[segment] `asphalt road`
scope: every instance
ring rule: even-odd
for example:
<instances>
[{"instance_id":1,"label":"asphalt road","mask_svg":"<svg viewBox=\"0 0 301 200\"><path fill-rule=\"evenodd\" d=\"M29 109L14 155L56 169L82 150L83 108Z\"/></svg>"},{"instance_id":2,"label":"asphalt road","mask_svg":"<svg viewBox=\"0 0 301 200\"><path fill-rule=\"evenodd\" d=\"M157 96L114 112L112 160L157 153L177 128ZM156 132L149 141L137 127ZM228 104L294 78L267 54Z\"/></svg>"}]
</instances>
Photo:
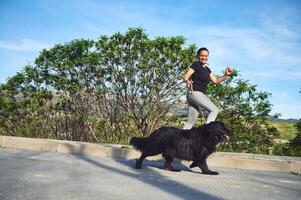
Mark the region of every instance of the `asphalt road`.
<instances>
[{"instance_id":1,"label":"asphalt road","mask_svg":"<svg viewBox=\"0 0 301 200\"><path fill-rule=\"evenodd\" d=\"M220 168L211 168L221 174L217 176L202 175L198 168L192 172L185 166L179 163L175 166L184 170L180 172L169 172L161 169L162 162L158 161L148 161L144 163L143 169L139 170L134 169L134 160L122 160L78 155L28 151L22 150L0 148L0 200L33 200L37 199L46 200L51 200L103 199L114 200L151 200L155 199L166 200L175 200L179 199L196 200L207 199L205 200L225 199L250 200L269 199L274 200L279 199L290 200L301 199L301 176L286 173Z\"/></svg>"}]
</instances>

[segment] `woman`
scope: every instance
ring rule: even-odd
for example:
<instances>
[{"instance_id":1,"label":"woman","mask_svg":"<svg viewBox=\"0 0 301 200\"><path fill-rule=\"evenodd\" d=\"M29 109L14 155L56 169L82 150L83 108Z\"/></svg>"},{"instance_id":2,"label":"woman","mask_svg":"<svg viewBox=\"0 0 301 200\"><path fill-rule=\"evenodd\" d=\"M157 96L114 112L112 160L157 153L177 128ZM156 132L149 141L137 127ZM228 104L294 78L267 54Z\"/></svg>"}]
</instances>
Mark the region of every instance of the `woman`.
<instances>
[{"instance_id":1,"label":"woman","mask_svg":"<svg viewBox=\"0 0 301 200\"><path fill-rule=\"evenodd\" d=\"M184 76L184 81L185 81L189 91L187 95L188 109L188 118L186 123L182 129L191 129L195 123L197 119L199 111L199 107L203 108L209 112L209 114L207 118L206 123L210 123L210 122L215 120L218 114L218 108L211 101L206 95L206 91L208 83L211 82L215 84L218 84L225 80L227 76L231 75L233 71L231 67L227 67L224 75L218 78L211 72L207 65L208 60L209 52L207 48L201 47L203 48L198 49L197 53L198 61L194 62L187 71Z\"/></svg>"}]
</instances>

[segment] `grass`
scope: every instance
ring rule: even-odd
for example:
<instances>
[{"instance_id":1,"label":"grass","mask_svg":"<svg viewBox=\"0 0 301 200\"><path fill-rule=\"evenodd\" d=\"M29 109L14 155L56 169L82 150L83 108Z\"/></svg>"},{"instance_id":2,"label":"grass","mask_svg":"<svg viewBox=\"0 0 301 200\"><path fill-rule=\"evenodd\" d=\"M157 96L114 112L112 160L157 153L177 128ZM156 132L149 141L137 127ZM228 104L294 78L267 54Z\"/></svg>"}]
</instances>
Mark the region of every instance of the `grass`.
<instances>
[{"instance_id":1,"label":"grass","mask_svg":"<svg viewBox=\"0 0 301 200\"><path fill-rule=\"evenodd\" d=\"M297 128L295 126L296 123L288 122L281 122L269 121L269 125L273 126L273 127L277 128L277 129L279 133L279 137L278 135L277 139L286 140L290 140L296 137L297 132Z\"/></svg>"}]
</instances>

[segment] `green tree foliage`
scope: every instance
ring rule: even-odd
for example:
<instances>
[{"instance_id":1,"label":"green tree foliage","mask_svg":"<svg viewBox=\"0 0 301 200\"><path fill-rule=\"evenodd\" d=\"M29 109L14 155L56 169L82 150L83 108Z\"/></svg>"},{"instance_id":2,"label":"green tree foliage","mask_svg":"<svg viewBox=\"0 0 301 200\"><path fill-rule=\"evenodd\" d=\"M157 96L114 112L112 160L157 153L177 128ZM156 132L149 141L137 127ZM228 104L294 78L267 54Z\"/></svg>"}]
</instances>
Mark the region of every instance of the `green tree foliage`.
<instances>
[{"instance_id":1,"label":"green tree foliage","mask_svg":"<svg viewBox=\"0 0 301 200\"><path fill-rule=\"evenodd\" d=\"M128 138L134 135L146 136L157 127L164 125L171 125L166 114L169 110L185 92L185 85L181 83L183 75L195 58L196 49L194 45L185 45L184 37L158 37L150 40L142 28L131 28L125 34L117 33L110 36L103 35L96 41L82 39L63 44L59 44L48 50L44 49L35 60L34 64L25 66L24 70L12 77L4 84L0 84L0 134L87 141L92 142L111 142L115 143L126 142ZM266 118L271 109L271 105L268 100L269 94L265 92L258 92L256 86L240 78L237 71L221 85L211 85L208 89L208 93L220 109L219 119L225 121L233 134L231 140L225 145L219 148L229 151L241 151L257 153L267 153L273 146L271 141L277 131L267 125ZM178 120L173 116L174 121Z\"/></svg>"},{"instance_id":2,"label":"green tree foliage","mask_svg":"<svg viewBox=\"0 0 301 200\"><path fill-rule=\"evenodd\" d=\"M274 152L275 154L280 155L298 156L301 156L301 119L299 119L299 120L295 125L295 126L297 129L297 133L295 137L288 142L290 143L283 144L279 144L275 145ZM298 92L301 93L301 91Z\"/></svg>"},{"instance_id":3,"label":"green tree foliage","mask_svg":"<svg viewBox=\"0 0 301 200\"><path fill-rule=\"evenodd\" d=\"M295 125L297 129L298 132L297 133L296 137L294 139L290 140L289 145L289 146L286 150L290 152L291 155L296 156L301 156L301 118Z\"/></svg>"},{"instance_id":4,"label":"green tree foliage","mask_svg":"<svg viewBox=\"0 0 301 200\"><path fill-rule=\"evenodd\" d=\"M296 137L289 141L289 143L283 144L279 144L275 146L275 150L274 153L278 155L284 155L297 156L301 156L301 118L295 125L298 131Z\"/></svg>"},{"instance_id":5,"label":"green tree foliage","mask_svg":"<svg viewBox=\"0 0 301 200\"><path fill-rule=\"evenodd\" d=\"M217 85L211 85L208 89L208 95L214 100L215 104L219 107L220 111L218 118L224 121L230 128L233 134L227 145L221 146L221 149L229 151L234 151L258 153L268 153L271 146L274 132L268 126L266 117L271 110L271 106L272 106L268 100L270 93L257 91L256 86L251 84L247 81L240 78L238 71L234 71L233 75L221 84Z\"/></svg>"},{"instance_id":6,"label":"green tree foliage","mask_svg":"<svg viewBox=\"0 0 301 200\"><path fill-rule=\"evenodd\" d=\"M170 106L172 106L184 92L181 86L181 81L183 72L192 61L195 49L194 45L186 48L182 47L185 41L183 37L172 37L170 38L158 37L153 40L149 39L142 29L131 29L124 35L117 33L110 37L102 36L97 43L97 51L102 59L101 66L105 70L106 90L111 97L107 104L111 108L115 108L109 113L111 119L117 120L117 125L124 126L118 128L123 130L132 129L127 126L134 126L132 128L137 129L144 136L148 135L155 128L159 121L167 112ZM114 117L117 111L118 118ZM131 130L128 134L132 134Z\"/></svg>"},{"instance_id":7,"label":"green tree foliage","mask_svg":"<svg viewBox=\"0 0 301 200\"><path fill-rule=\"evenodd\" d=\"M1 111L6 118L1 118L2 124L1 130L4 134L40 137L50 137L79 140L83 131L82 124L70 119L82 117L80 110L76 110L77 105L73 102L81 100L80 92L91 89L93 84L98 84L93 82L95 72L98 58L97 54L90 51L94 44L94 41L84 40L76 40L64 45L57 45L49 50L43 50L35 61L33 66L27 65L22 73L19 73L8 80L6 84L2 84L0 91L3 97ZM10 111L6 107L11 104Z\"/></svg>"},{"instance_id":8,"label":"green tree foliage","mask_svg":"<svg viewBox=\"0 0 301 200\"><path fill-rule=\"evenodd\" d=\"M84 40L75 40L63 45L56 45L48 50L44 49L36 59L33 65L26 66L23 72L11 77L6 84L2 84L0 89L1 95L0 101L1 111L1 133L12 135L30 135L36 137L49 137L76 140L100 142L115 142L126 141L132 134L147 135L155 128L157 123L169 109L184 92L180 85L183 70L192 62L195 50L195 46L184 47L185 41L183 37L177 37L149 39L141 28L134 28L128 30L125 34L117 33L111 36L101 36L98 41Z\"/></svg>"},{"instance_id":9,"label":"green tree foliage","mask_svg":"<svg viewBox=\"0 0 301 200\"><path fill-rule=\"evenodd\" d=\"M301 120L300 118L299 123L298 121L295 125L297 129L298 132L297 133L296 137L290 142L293 147L297 147L301 149Z\"/></svg>"}]
</instances>

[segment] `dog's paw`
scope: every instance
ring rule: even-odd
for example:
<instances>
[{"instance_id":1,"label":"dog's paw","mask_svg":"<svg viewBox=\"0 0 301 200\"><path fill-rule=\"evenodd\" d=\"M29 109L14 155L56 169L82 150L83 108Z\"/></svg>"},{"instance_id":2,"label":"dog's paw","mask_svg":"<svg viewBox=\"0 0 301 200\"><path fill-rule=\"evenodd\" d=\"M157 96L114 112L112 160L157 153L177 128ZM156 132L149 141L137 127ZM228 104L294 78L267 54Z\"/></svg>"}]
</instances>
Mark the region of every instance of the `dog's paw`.
<instances>
[{"instance_id":1,"label":"dog's paw","mask_svg":"<svg viewBox=\"0 0 301 200\"><path fill-rule=\"evenodd\" d=\"M136 159L135 169L136 168L137 169L141 169L141 163L140 165L138 159Z\"/></svg>"},{"instance_id":2,"label":"dog's paw","mask_svg":"<svg viewBox=\"0 0 301 200\"><path fill-rule=\"evenodd\" d=\"M218 172L210 171L203 171L203 174L212 175L219 175L219 173Z\"/></svg>"},{"instance_id":3,"label":"dog's paw","mask_svg":"<svg viewBox=\"0 0 301 200\"><path fill-rule=\"evenodd\" d=\"M182 170L174 168L173 167L171 168L164 168L165 170L173 172L180 172Z\"/></svg>"},{"instance_id":4,"label":"dog's paw","mask_svg":"<svg viewBox=\"0 0 301 200\"><path fill-rule=\"evenodd\" d=\"M164 169L168 171L176 172L180 172L182 170L178 169L177 169L172 166L165 163L164 165Z\"/></svg>"},{"instance_id":5,"label":"dog's paw","mask_svg":"<svg viewBox=\"0 0 301 200\"><path fill-rule=\"evenodd\" d=\"M195 162L194 162L188 167L193 168L198 166L199 165Z\"/></svg>"},{"instance_id":6,"label":"dog's paw","mask_svg":"<svg viewBox=\"0 0 301 200\"><path fill-rule=\"evenodd\" d=\"M140 165L135 165L136 170L137 169L141 169L143 167Z\"/></svg>"}]
</instances>

